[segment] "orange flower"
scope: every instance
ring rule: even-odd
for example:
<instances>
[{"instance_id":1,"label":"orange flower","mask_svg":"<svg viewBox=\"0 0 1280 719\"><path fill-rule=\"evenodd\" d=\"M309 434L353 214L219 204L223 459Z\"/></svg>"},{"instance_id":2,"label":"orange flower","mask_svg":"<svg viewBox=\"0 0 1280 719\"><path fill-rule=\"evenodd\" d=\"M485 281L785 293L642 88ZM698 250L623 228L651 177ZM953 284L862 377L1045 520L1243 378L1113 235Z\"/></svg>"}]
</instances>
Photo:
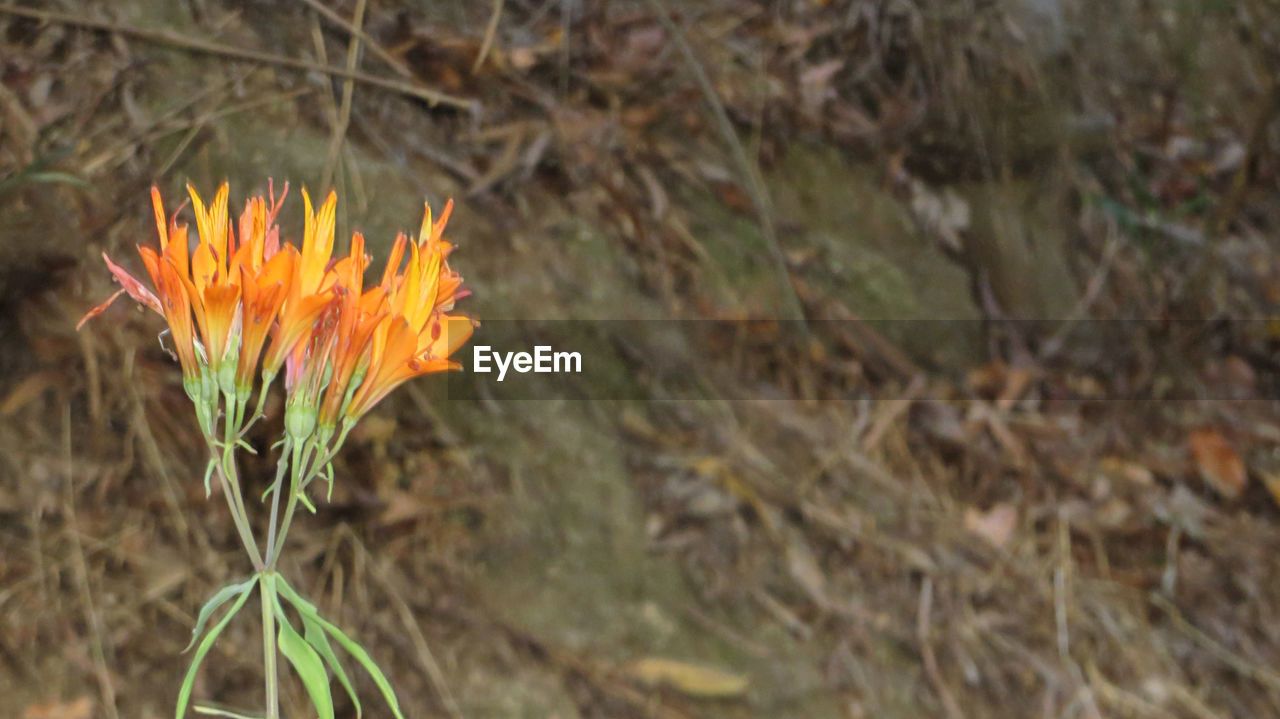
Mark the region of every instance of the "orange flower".
<instances>
[{"instance_id":1,"label":"orange flower","mask_svg":"<svg viewBox=\"0 0 1280 719\"><path fill-rule=\"evenodd\" d=\"M359 233L354 233L349 256L338 262L334 268L338 298L338 321L336 329L337 336L333 357L333 371L319 415L319 425L324 428L333 428L344 403L349 402L353 379L364 376L368 366L368 348L373 336L385 315L385 290L380 285L362 294L363 275L370 258L364 255L364 237Z\"/></svg>"},{"instance_id":2,"label":"orange flower","mask_svg":"<svg viewBox=\"0 0 1280 719\"><path fill-rule=\"evenodd\" d=\"M191 303L183 278L188 269L187 226L178 226L175 219L170 220L166 229L165 214L159 190L153 185L151 193L162 255L147 247L139 246L138 250L154 286L159 293L159 298L124 269L115 263L104 253L103 257L109 269L123 287L101 304L89 311L77 324L78 330L90 319L102 313L122 293L126 292L138 302L165 316L187 382L199 382L200 368L192 334Z\"/></svg>"},{"instance_id":3,"label":"orange flower","mask_svg":"<svg viewBox=\"0 0 1280 719\"><path fill-rule=\"evenodd\" d=\"M375 337L369 373L354 395L345 413L347 420L356 421L402 383L418 376L461 368L460 364L447 358L471 337L476 323L469 318L441 316L424 334L415 333L403 317L388 317ZM423 339L432 335L435 339Z\"/></svg>"},{"instance_id":4,"label":"orange flower","mask_svg":"<svg viewBox=\"0 0 1280 719\"><path fill-rule=\"evenodd\" d=\"M331 191L317 210L304 189L305 225L302 249L280 241L276 218L288 188L278 197L249 199L234 231L228 213L228 185L223 183L208 206L192 186L187 185L200 238L193 252L188 245L188 227L166 217L158 189L151 190L160 248L138 248L154 291L104 255L109 269L124 287L80 322L99 314L123 292L166 317L184 370L184 385L202 410L201 420L206 432L216 414L218 389L237 400L225 415L238 426L262 354L262 393L286 364L287 426L295 441L307 440L317 422L323 430L319 442L326 445L340 416L348 427L404 381L423 374L459 368L449 357L470 337L476 324L468 318L448 315L457 299L466 295L460 276L447 266L452 247L442 236L453 207L451 201L435 221L427 205L419 237L413 242L400 233L379 283L366 291L363 278L370 262L361 233L353 234L349 255L331 263L335 231L336 194Z\"/></svg>"},{"instance_id":5,"label":"orange flower","mask_svg":"<svg viewBox=\"0 0 1280 719\"><path fill-rule=\"evenodd\" d=\"M269 212L262 197L250 199L241 215L239 245L231 261L233 278L239 280L242 295L239 356L235 379L237 394L243 397L250 392L261 350L291 287L299 254L291 244L279 249L278 229L274 220L288 188L287 184L279 201L272 194L272 206Z\"/></svg>"},{"instance_id":6,"label":"orange flower","mask_svg":"<svg viewBox=\"0 0 1280 719\"><path fill-rule=\"evenodd\" d=\"M289 291L279 318L279 326L264 360L263 369L264 377L273 378L290 352L305 351L306 343L302 341L332 300L333 274L325 272L333 247L337 195L331 191L318 214L314 213L309 195L304 188L305 219L303 248L294 266Z\"/></svg>"},{"instance_id":7,"label":"orange flower","mask_svg":"<svg viewBox=\"0 0 1280 719\"><path fill-rule=\"evenodd\" d=\"M191 304L181 277L172 262L165 261L160 264L158 285L166 317L188 388L189 394L194 391L192 383L199 383L200 367L194 348Z\"/></svg>"},{"instance_id":8,"label":"orange flower","mask_svg":"<svg viewBox=\"0 0 1280 719\"><path fill-rule=\"evenodd\" d=\"M228 263L228 248L229 232L227 206L229 186L224 182L217 192L211 206L207 207L191 184L187 186L195 214L199 233L199 244L190 258L190 279L183 277L201 333L210 370L223 390L227 391L227 382L222 381L221 370L225 360L235 361L234 356L229 356L229 351L239 347L229 342L238 316L241 291L239 279L231 276Z\"/></svg>"},{"instance_id":9,"label":"orange flower","mask_svg":"<svg viewBox=\"0 0 1280 719\"><path fill-rule=\"evenodd\" d=\"M424 374L460 368L448 358L469 339L476 324L467 317L452 317L445 314L464 293L460 290L462 278L450 270L446 260L453 247L441 237L452 210L451 200L437 221L433 222L430 207L426 207L418 241L409 245L411 256L403 274L396 275L405 242L403 236L398 238L392 252L392 262L384 272L381 290L389 292L388 313L372 333L367 372L343 414L348 420L355 421L403 382Z\"/></svg>"}]
</instances>

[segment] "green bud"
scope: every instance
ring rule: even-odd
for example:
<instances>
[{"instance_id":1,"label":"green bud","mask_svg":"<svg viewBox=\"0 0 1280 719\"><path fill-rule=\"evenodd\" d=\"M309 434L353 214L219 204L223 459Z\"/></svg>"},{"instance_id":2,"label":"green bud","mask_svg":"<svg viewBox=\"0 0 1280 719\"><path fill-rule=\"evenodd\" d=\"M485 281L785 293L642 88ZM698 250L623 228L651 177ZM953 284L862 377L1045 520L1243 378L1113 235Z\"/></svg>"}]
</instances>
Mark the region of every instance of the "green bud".
<instances>
[{"instance_id":1,"label":"green bud","mask_svg":"<svg viewBox=\"0 0 1280 719\"><path fill-rule=\"evenodd\" d=\"M233 345L225 354L219 368L217 380L220 389L224 395L234 396L236 392L235 379L239 352L237 347Z\"/></svg>"},{"instance_id":2,"label":"green bud","mask_svg":"<svg viewBox=\"0 0 1280 719\"><path fill-rule=\"evenodd\" d=\"M315 442L316 450L319 455L323 456L327 449L329 442L335 433L336 428L333 424L328 425L322 425L317 429Z\"/></svg>"},{"instance_id":3,"label":"green bud","mask_svg":"<svg viewBox=\"0 0 1280 719\"><path fill-rule=\"evenodd\" d=\"M353 374L350 380L343 399L339 412L339 416L345 416L355 393L366 377L367 371L367 367L359 367Z\"/></svg>"},{"instance_id":4,"label":"green bud","mask_svg":"<svg viewBox=\"0 0 1280 719\"><path fill-rule=\"evenodd\" d=\"M201 385L201 402L208 406L216 408L218 400L218 388L216 379L207 367L202 367L200 379Z\"/></svg>"},{"instance_id":5,"label":"green bud","mask_svg":"<svg viewBox=\"0 0 1280 719\"><path fill-rule=\"evenodd\" d=\"M201 382L199 377L188 377L184 375L183 384L185 392L192 402L198 404L201 402Z\"/></svg>"},{"instance_id":6,"label":"green bud","mask_svg":"<svg viewBox=\"0 0 1280 719\"><path fill-rule=\"evenodd\" d=\"M214 437L214 423L213 412L210 405L197 401L195 405L198 422L205 437L210 438Z\"/></svg>"},{"instance_id":7,"label":"green bud","mask_svg":"<svg viewBox=\"0 0 1280 719\"><path fill-rule=\"evenodd\" d=\"M183 384L184 390L193 403L202 433L207 437L212 436L213 429L213 414L215 405L211 405L206 398L206 386L205 377L208 373L202 370L200 377L184 377Z\"/></svg>"},{"instance_id":8,"label":"green bud","mask_svg":"<svg viewBox=\"0 0 1280 719\"><path fill-rule=\"evenodd\" d=\"M285 419L285 428L286 434L290 441L300 446L311 436L315 429L317 420L317 412L316 408L300 401L298 402L291 402L286 406Z\"/></svg>"}]
</instances>

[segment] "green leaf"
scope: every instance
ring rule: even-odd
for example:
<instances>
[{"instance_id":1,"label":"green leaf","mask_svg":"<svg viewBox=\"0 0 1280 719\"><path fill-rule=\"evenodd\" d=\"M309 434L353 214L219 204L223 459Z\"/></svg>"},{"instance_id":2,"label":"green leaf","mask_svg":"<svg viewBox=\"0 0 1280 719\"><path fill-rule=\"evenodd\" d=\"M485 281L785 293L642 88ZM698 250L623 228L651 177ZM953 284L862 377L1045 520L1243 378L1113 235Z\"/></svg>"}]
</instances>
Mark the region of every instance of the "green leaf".
<instances>
[{"instance_id":1,"label":"green leaf","mask_svg":"<svg viewBox=\"0 0 1280 719\"><path fill-rule=\"evenodd\" d=\"M357 711L357 717L362 717L362 709L358 696L345 671L330 645L323 630L317 621L318 615L313 614L309 615L299 609L304 627L304 638L324 659L345 689L352 701Z\"/></svg>"},{"instance_id":2,"label":"green leaf","mask_svg":"<svg viewBox=\"0 0 1280 719\"><path fill-rule=\"evenodd\" d=\"M65 172L52 171L31 173L26 176L25 181L33 183L54 183L67 184L79 187L87 188L92 186L83 179Z\"/></svg>"},{"instance_id":3,"label":"green leaf","mask_svg":"<svg viewBox=\"0 0 1280 719\"><path fill-rule=\"evenodd\" d=\"M335 640L366 669L383 695L384 699L398 719L404 719L389 681L364 649L335 626L318 615L314 606L302 598L279 576L276 582L281 593L304 614L310 614L310 618Z\"/></svg>"},{"instance_id":4,"label":"green leaf","mask_svg":"<svg viewBox=\"0 0 1280 719\"><path fill-rule=\"evenodd\" d=\"M301 596L281 577L277 576L276 585L286 600L296 608L303 620L305 639L328 663L350 696L357 711L357 716L362 716L362 709L357 695L344 670L332 649L325 635L321 624L322 620L316 606Z\"/></svg>"},{"instance_id":5,"label":"green leaf","mask_svg":"<svg viewBox=\"0 0 1280 719\"><path fill-rule=\"evenodd\" d=\"M211 457L206 468L204 479L204 485L206 492L206 499L211 496L211 490L210 481L214 470L217 465L217 460Z\"/></svg>"},{"instance_id":6,"label":"green leaf","mask_svg":"<svg viewBox=\"0 0 1280 719\"><path fill-rule=\"evenodd\" d=\"M278 643L280 650L293 666L301 679L321 719L334 719L334 712L328 677L324 665L319 656L305 640L291 626L278 599L272 597L279 626Z\"/></svg>"},{"instance_id":7,"label":"green leaf","mask_svg":"<svg viewBox=\"0 0 1280 719\"><path fill-rule=\"evenodd\" d=\"M226 586L222 588L209 599L199 612L190 643L184 649L182 653L186 653L194 646L210 616L221 606L232 598L249 590L257 579L252 577L243 582Z\"/></svg>"},{"instance_id":8,"label":"green leaf","mask_svg":"<svg viewBox=\"0 0 1280 719\"><path fill-rule=\"evenodd\" d=\"M192 705L192 709L198 714L211 716L226 717L230 719L261 719L261 716L242 714L230 709L223 708L212 704L203 704L197 703Z\"/></svg>"},{"instance_id":9,"label":"green leaf","mask_svg":"<svg viewBox=\"0 0 1280 719\"><path fill-rule=\"evenodd\" d=\"M240 596L224 616L213 626L200 643L193 656L191 664L180 688L175 714L175 719L183 719L193 686L194 679L198 668L217 638L232 618L243 606L257 582L256 575L250 581Z\"/></svg>"},{"instance_id":10,"label":"green leaf","mask_svg":"<svg viewBox=\"0 0 1280 719\"><path fill-rule=\"evenodd\" d=\"M304 623L304 639L325 659L348 693L357 711L357 716L362 716L362 708L353 686L331 647L320 624L321 619L316 606L303 598L290 586L283 579L278 577L277 584L281 594L297 609Z\"/></svg>"},{"instance_id":11,"label":"green leaf","mask_svg":"<svg viewBox=\"0 0 1280 719\"><path fill-rule=\"evenodd\" d=\"M304 598L295 590L287 582L282 576L277 576L276 581L277 587L282 595L302 613L311 616L315 618L319 618L318 609L315 605Z\"/></svg>"}]
</instances>

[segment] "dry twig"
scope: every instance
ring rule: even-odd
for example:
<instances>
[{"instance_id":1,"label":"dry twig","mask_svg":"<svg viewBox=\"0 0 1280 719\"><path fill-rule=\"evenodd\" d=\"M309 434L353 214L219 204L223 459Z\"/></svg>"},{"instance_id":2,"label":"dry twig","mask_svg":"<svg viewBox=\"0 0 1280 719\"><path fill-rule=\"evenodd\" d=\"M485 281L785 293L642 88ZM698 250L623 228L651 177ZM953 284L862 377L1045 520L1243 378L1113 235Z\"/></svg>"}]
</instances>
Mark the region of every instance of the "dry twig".
<instances>
[{"instance_id":1,"label":"dry twig","mask_svg":"<svg viewBox=\"0 0 1280 719\"><path fill-rule=\"evenodd\" d=\"M483 64L492 45L503 9L504 4L504 0L494 0L494 8L487 26L482 45L472 68L472 74L476 74Z\"/></svg>"},{"instance_id":2,"label":"dry twig","mask_svg":"<svg viewBox=\"0 0 1280 719\"><path fill-rule=\"evenodd\" d=\"M76 527L74 466L71 445L71 422L70 405L63 407L63 448L67 471L64 480L64 502L63 507L68 525L67 533L73 548L73 569L90 635L92 658L104 708L108 719L119 719L114 683L106 659L101 619L93 599L89 584L88 570L80 535Z\"/></svg>"},{"instance_id":3,"label":"dry twig","mask_svg":"<svg viewBox=\"0 0 1280 719\"><path fill-rule=\"evenodd\" d=\"M650 7L685 59L714 115L718 129L729 146L735 161L744 177L751 200L761 223L772 262L784 295L789 318L803 321L805 318L801 301L792 280L777 234L772 204L755 163L749 158L743 144L735 131L724 105L720 100L705 70L694 54L683 33L672 19L660 0L646 0Z\"/></svg>"},{"instance_id":4,"label":"dry twig","mask_svg":"<svg viewBox=\"0 0 1280 719\"><path fill-rule=\"evenodd\" d=\"M106 21L90 19L72 14L3 4L0 8L0 12L70 26L114 33L192 51L307 72L318 72L349 79L423 100L433 106L444 105L474 113L478 102L432 89L415 82L406 82L387 79L362 72L324 65L300 59L193 38L185 37L166 30L157 31Z\"/></svg>"}]
</instances>

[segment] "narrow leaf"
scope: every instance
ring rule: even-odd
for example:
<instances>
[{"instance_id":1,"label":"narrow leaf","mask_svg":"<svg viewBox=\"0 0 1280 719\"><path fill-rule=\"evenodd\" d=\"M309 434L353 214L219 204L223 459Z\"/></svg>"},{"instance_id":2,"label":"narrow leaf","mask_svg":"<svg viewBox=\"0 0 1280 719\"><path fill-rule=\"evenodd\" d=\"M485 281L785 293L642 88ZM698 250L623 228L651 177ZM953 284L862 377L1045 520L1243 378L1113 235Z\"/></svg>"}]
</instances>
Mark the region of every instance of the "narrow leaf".
<instances>
[{"instance_id":1,"label":"narrow leaf","mask_svg":"<svg viewBox=\"0 0 1280 719\"><path fill-rule=\"evenodd\" d=\"M64 172L49 171L45 172L37 172L27 175L26 180L33 183L60 183L86 188L92 186L83 179Z\"/></svg>"},{"instance_id":2,"label":"narrow leaf","mask_svg":"<svg viewBox=\"0 0 1280 719\"><path fill-rule=\"evenodd\" d=\"M329 685L329 679L321 659L306 641L291 626L278 600L275 600L275 612L279 625L278 644L281 651L293 666L303 683L321 719L334 719L334 712Z\"/></svg>"},{"instance_id":3,"label":"narrow leaf","mask_svg":"<svg viewBox=\"0 0 1280 719\"><path fill-rule=\"evenodd\" d=\"M325 660L344 687L352 700L357 712L357 716L362 716L362 708L357 695L344 669L333 651L319 622L320 616L316 606L302 597L281 577L277 577L276 586L282 596L297 609L304 623L304 638Z\"/></svg>"},{"instance_id":4,"label":"narrow leaf","mask_svg":"<svg viewBox=\"0 0 1280 719\"><path fill-rule=\"evenodd\" d=\"M278 578L278 586L282 594L302 611L306 612L302 607L308 607L311 618L365 668L383 695L384 699L398 719L404 719L394 692L389 681L364 649L334 625L321 617L315 611L315 607L298 595L282 578Z\"/></svg>"},{"instance_id":5,"label":"narrow leaf","mask_svg":"<svg viewBox=\"0 0 1280 719\"><path fill-rule=\"evenodd\" d=\"M627 673L647 685L665 685L690 696L705 698L723 698L741 696L748 689L748 680L742 676L711 667L667 659L649 657L638 660L627 667Z\"/></svg>"},{"instance_id":6,"label":"narrow leaf","mask_svg":"<svg viewBox=\"0 0 1280 719\"><path fill-rule=\"evenodd\" d=\"M287 582L282 576L277 575L275 583L280 594L282 595L302 613L314 617L319 618L318 609L315 605L304 598L295 590Z\"/></svg>"},{"instance_id":7,"label":"narrow leaf","mask_svg":"<svg viewBox=\"0 0 1280 719\"><path fill-rule=\"evenodd\" d=\"M192 706L193 711L198 714L211 716L226 717L230 719L260 719L260 717L253 715L242 714L230 709L224 708L210 704L203 704L197 703Z\"/></svg>"},{"instance_id":8,"label":"narrow leaf","mask_svg":"<svg viewBox=\"0 0 1280 719\"><path fill-rule=\"evenodd\" d=\"M317 617L316 622L327 632L350 654L366 669L382 693L386 702L398 719L404 719L393 690L388 680L373 660L361 646L349 638L334 625L321 618Z\"/></svg>"},{"instance_id":9,"label":"narrow leaf","mask_svg":"<svg viewBox=\"0 0 1280 719\"><path fill-rule=\"evenodd\" d=\"M351 699L357 711L357 717L362 717L362 708L357 694L345 671L330 645L323 630L316 620L318 616L314 614L310 615L300 610L304 627L304 638L325 661L343 686Z\"/></svg>"},{"instance_id":10,"label":"narrow leaf","mask_svg":"<svg viewBox=\"0 0 1280 719\"><path fill-rule=\"evenodd\" d=\"M214 458L210 458L209 462L206 468L204 479L204 485L206 492L206 499L211 496L211 488L210 481L214 470L216 466L216 461Z\"/></svg>"},{"instance_id":11,"label":"narrow leaf","mask_svg":"<svg viewBox=\"0 0 1280 719\"><path fill-rule=\"evenodd\" d=\"M217 638L232 618L242 607L247 600L257 582L256 576L250 580L248 586L224 616L213 626L200 643L193 656L191 664L180 688L175 714L175 719L183 719L190 697L196 673L201 663Z\"/></svg>"},{"instance_id":12,"label":"narrow leaf","mask_svg":"<svg viewBox=\"0 0 1280 719\"><path fill-rule=\"evenodd\" d=\"M257 579L252 577L243 582L226 586L222 588L209 599L199 612L190 643L183 651L184 654L194 646L208 620L217 609L232 598L249 590Z\"/></svg>"}]
</instances>

